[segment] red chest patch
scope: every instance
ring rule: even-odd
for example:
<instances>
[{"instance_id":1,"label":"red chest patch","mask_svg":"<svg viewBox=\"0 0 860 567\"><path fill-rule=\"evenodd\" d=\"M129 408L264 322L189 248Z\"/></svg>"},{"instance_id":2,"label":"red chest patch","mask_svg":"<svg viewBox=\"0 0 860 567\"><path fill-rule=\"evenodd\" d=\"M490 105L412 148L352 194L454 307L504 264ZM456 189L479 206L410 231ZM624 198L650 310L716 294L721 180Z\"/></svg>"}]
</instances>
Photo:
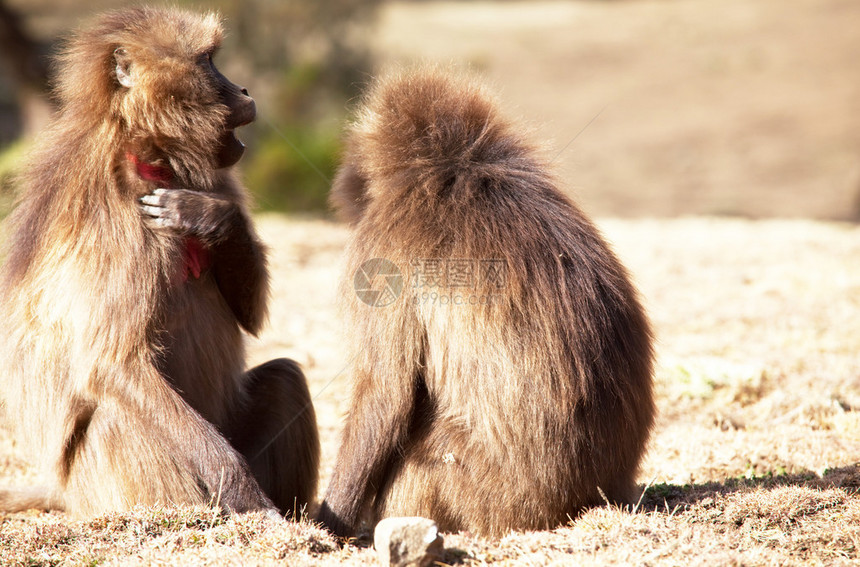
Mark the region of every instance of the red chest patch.
<instances>
[{"instance_id":1,"label":"red chest patch","mask_svg":"<svg viewBox=\"0 0 860 567\"><path fill-rule=\"evenodd\" d=\"M207 247L198 239L194 237L185 237L184 242L183 258L184 260L182 270L180 276L183 283L188 281L188 278L199 279L202 273L206 271L211 265L211 253Z\"/></svg>"},{"instance_id":2,"label":"red chest patch","mask_svg":"<svg viewBox=\"0 0 860 567\"><path fill-rule=\"evenodd\" d=\"M137 173L140 178L161 185L167 189L174 177L173 170L166 166L148 163L140 160L136 155L129 152L125 156L135 167Z\"/></svg>"},{"instance_id":3,"label":"red chest patch","mask_svg":"<svg viewBox=\"0 0 860 567\"><path fill-rule=\"evenodd\" d=\"M180 283L186 283L190 278L197 279L210 267L212 262L210 250L196 237L189 236L184 238L182 251L183 259L177 278ZM137 173L140 178L154 183L168 189L174 177L173 171L168 167L161 165L146 163L130 152L125 155L135 167Z\"/></svg>"}]
</instances>

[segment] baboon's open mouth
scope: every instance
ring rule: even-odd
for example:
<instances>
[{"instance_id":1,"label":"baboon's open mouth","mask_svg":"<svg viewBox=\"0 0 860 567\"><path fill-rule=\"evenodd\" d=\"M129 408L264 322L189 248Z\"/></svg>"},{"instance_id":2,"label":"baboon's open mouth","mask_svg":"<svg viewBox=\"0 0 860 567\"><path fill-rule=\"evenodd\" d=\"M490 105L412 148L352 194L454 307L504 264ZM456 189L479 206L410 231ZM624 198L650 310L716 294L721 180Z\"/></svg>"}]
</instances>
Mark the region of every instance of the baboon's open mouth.
<instances>
[{"instance_id":1,"label":"baboon's open mouth","mask_svg":"<svg viewBox=\"0 0 860 567\"><path fill-rule=\"evenodd\" d=\"M256 118L256 107L254 101L250 97L246 97L248 102L232 114L228 119L225 130L220 139L220 147L218 155L218 168L230 167L239 161L244 153L245 147L244 143L236 136L235 129L249 124Z\"/></svg>"},{"instance_id":2,"label":"baboon's open mouth","mask_svg":"<svg viewBox=\"0 0 860 567\"><path fill-rule=\"evenodd\" d=\"M236 137L234 129L225 131L220 140L220 147L217 159L218 161L218 167L222 168L231 166L238 162L244 154L245 146L243 142Z\"/></svg>"}]
</instances>

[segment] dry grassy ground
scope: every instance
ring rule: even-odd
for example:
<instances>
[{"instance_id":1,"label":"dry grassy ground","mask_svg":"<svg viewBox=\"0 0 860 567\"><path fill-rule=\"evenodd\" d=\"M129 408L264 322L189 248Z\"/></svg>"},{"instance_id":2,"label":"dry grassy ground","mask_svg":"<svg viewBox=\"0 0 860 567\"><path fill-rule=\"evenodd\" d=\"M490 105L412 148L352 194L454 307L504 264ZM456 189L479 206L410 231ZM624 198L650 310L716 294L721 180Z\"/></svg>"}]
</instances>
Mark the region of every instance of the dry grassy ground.
<instances>
[{"instance_id":1,"label":"dry grassy ground","mask_svg":"<svg viewBox=\"0 0 860 567\"><path fill-rule=\"evenodd\" d=\"M635 276L657 327L659 362L657 381L660 416L640 478L645 494L636 512L605 508L590 511L566 527L553 532L516 534L495 541L463 534L446 536L447 562L539 564L574 561L580 564L743 564L804 565L860 561L860 273L860 227L807 221L754 221L684 217L676 220L604 220L599 223ZM365 549L338 550L326 535L310 525L270 526L256 516L222 518L209 510L147 510L78 523L57 514L20 514L0 518L0 562L88 564L106 561L175 564L267 563L364 564L372 553ZM349 377L341 372L346 360L334 303L342 249L348 236L344 227L324 221L265 216L258 220L263 236L273 248L274 298L271 327L250 347L254 363L276 356L292 356L304 365L311 383L323 441L323 486L330 474L349 391ZM29 470L5 437L0 440L0 484L28 478Z\"/></svg>"},{"instance_id":2,"label":"dry grassy ground","mask_svg":"<svg viewBox=\"0 0 860 567\"><path fill-rule=\"evenodd\" d=\"M534 122L556 154L602 109L601 114L556 161L587 210L600 214L600 225L636 278L657 329L659 418L640 477L644 496L635 510L594 509L559 530L486 539L467 534L446 534L447 564L803 565L860 563L860 229L856 225L800 220L742 220L704 216L639 220L616 217L683 213L852 218L860 182L860 33L860 4L853 0L645 0L606 2L511 2L490 8L486 2L394 4L385 9L374 45L392 59L432 58L473 64L499 84L503 100ZM373 553L360 547L337 548L327 535L308 523L273 525L254 515L225 518L209 510L164 508L72 522L59 513L0 516L0 564L367 564ZM330 475L350 388L335 302L346 229L326 221L266 216L259 218L260 231L271 246L274 280L271 325L250 347L251 363L289 355L302 363L310 380L323 443L322 488ZM0 429L0 486L26 481L33 472Z\"/></svg>"}]
</instances>

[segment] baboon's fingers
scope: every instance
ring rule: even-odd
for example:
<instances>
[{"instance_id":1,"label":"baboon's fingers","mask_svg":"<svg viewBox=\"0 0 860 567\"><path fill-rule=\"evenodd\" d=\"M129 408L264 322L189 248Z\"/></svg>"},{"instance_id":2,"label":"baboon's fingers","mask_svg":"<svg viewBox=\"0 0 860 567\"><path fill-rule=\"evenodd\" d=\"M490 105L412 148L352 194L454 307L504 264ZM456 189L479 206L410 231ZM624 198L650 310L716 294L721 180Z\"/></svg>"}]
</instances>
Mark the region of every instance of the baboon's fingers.
<instances>
[{"instance_id":1,"label":"baboon's fingers","mask_svg":"<svg viewBox=\"0 0 860 567\"><path fill-rule=\"evenodd\" d=\"M143 214L152 219L151 224L156 227L170 229L186 234L193 234L206 240L210 244L221 240L228 234L244 226L239 208L223 196L215 195L208 192L178 188L158 188L138 199Z\"/></svg>"},{"instance_id":2,"label":"baboon's fingers","mask_svg":"<svg viewBox=\"0 0 860 567\"><path fill-rule=\"evenodd\" d=\"M164 189L156 189L150 194L139 197L140 209L144 214L157 220L162 219L168 210L165 208Z\"/></svg>"},{"instance_id":3,"label":"baboon's fingers","mask_svg":"<svg viewBox=\"0 0 860 567\"><path fill-rule=\"evenodd\" d=\"M180 230L185 228L176 209L175 200L170 198L171 194L175 194L183 190L173 190L162 188L157 188L151 193L143 196L139 198L140 208L143 214L152 219L151 223L158 228Z\"/></svg>"},{"instance_id":4,"label":"baboon's fingers","mask_svg":"<svg viewBox=\"0 0 860 567\"><path fill-rule=\"evenodd\" d=\"M163 207L148 205L141 205L140 210L146 217L148 224L159 229L166 229L177 230L181 229L179 222L169 210Z\"/></svg>"},{"instance_id":5,"label":"baboon's fingers","mask_svg":"<svg viewBox=\"0 0 860 567\"><path fill-rule=\"evenodd\" d=\"M164 207L165 197L168 191L169 190L162 188L156 188L152 193L143 196L139 198L140 202L146 205L150 205Z\"/></svg>"},{"instance_id":6,"label":"baboon's fingers","mask_svg":"<svg viewBox=\"0 0 860 567\"><path fill-rule=\"evenodd\" d=\"M142 205L140 208L143 213L151 217L155 218L159 218L164 214L165 210L163 207L154 206L146 205Z\"/></svg>"}]
</instances>

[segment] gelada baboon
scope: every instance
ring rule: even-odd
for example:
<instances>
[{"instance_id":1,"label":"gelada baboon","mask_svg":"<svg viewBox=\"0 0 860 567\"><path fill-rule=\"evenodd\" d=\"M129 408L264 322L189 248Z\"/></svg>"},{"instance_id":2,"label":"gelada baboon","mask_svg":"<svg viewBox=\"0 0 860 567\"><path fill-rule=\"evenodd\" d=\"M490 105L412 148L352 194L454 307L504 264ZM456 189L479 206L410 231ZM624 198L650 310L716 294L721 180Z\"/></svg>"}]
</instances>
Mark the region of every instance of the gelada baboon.
<instances>
[{"instance_id":1,"label":"gelada baboon","mask_svg":"<svg viewBox=\"0 0 860 567\"><path fill-rule=\"evenodd\" d=\"M38 462L46 478L44 487L0 492L0 508L10 510L26 507L59 508L80 517L142 504L216 503L229 512L263 509L291 512L315 496L319 450L316 423L305 378L293 360L277 359L246 372L242 330L255 334L265 322L268 282L265 253L246 210L244 191L229 170L244 151L233 130L255 119L255 104L246 91L227 80L211 62L222 35L219 18L171 10L135 9L104 14L92 27L73 36L59 58L57 92L61 107L23 176L20 202L8 221L7 254L0 290L3 402L19 444Z\"/></svg>"},{"instance_id":2,"label":"gelada baboon","mask_svg":"<svg viewBox=\"0 0 860 567\"><path fill-rule=\"evenodd\" d=\"M352 366L354 389L337 464L317 518L339 536L353 535L359 522L397 515L420 515L436 520L441 530L499 534L511 529L540 529L560 525L586 507L609 500L625 504L636 498L635 478L654 418L650 327L627 273L584 213L560 192L546 165L514 124L502 117L494 99L473 80L426 68L395 73L373 85L348 136L346 156L332 188L332 202L355 228L347 255L348 276L343 291L354 350ZM390 261L402 271L402 292L393 304L369 301L351 289L357 270L382 291L398 290L397 274L372 258Z\"/></svg>"}]
</instances>

